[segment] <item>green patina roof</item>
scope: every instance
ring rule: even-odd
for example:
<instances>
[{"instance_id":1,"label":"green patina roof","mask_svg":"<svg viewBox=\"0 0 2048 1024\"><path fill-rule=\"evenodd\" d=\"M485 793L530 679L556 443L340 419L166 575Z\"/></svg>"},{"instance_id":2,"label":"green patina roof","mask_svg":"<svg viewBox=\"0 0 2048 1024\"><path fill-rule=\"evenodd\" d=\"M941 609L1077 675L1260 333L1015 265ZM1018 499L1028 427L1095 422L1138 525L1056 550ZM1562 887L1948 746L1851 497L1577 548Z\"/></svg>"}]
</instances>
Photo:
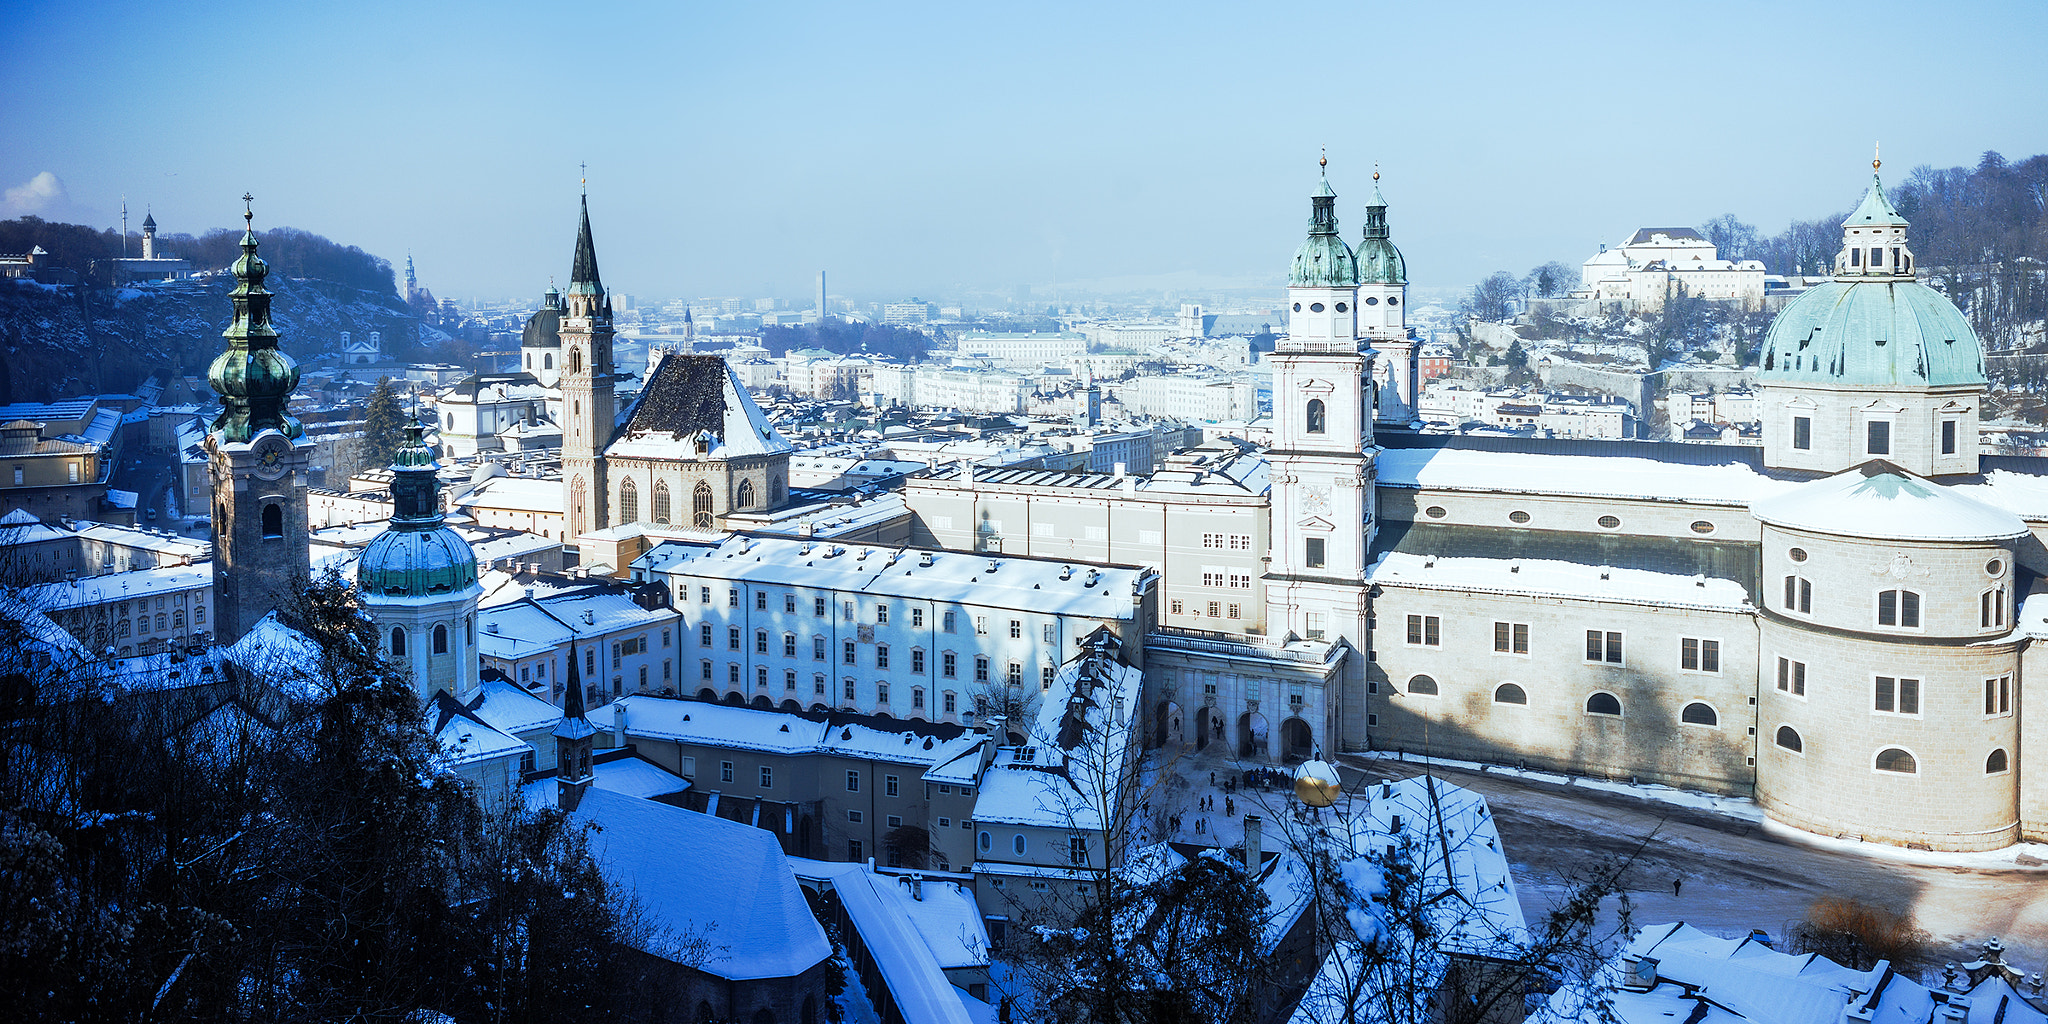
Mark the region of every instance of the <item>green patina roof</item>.
<instances>
[{"instance_id":1,"label":"green patina roof","mask_svg":"<svg viewBox=\"0 0 2048 1024\"><path fill-rule=\"evenodd\" d=\"M438 467L432 447L426 444L420 424L407 424L406 439L393 459L394 478L391 489L394 507L390 528L367 544L359 560L357 574L359 590L370 596L421 597L455 593L477 583L478 568L474 552L466 540L443 525L444 518L439 506Z\"/></svg>"},{"instance_id":2,"label":"green patina roof","mask_svg":"<svg viewBox=\"0 0 2048 1024\"><path fill-rule=\"evenodd\" d=\"M1982 345L1962 313L1943 294L1911 280L1833 281L1813 287L1789 303L1774 322L1765 341L1758 374L1759 382L1807 382L1870 387L1986 385Z\"/></svg>"},{"instance_id":3,"label":"green patina roof","mask_svg":"<svg viewBox=\"0 0 2048 1024\"><path fill-rule=\"evenodd\" d=\"M1349 287L1358 284L1358 265L1351 250L1339 237L1334 209L1336 193L1325 176L1312 196L1312 213L1308 236L1295 254L1289 281L1290 286L1325 287Z\"/></svg>"},{"instance_id":4,"label":"green patina roof","mask_svg":"<svg viewBox=\"0 0 2048 1024\"><path fill-rule=\"evenodd\" d=\"M1884 193L1881 182L1874 173L1873 180L1862 201L1857 208L1844 222L1844 226L1908 226L1907 220L1897 212Z\"/></svg>"},{"instance_id":5,"label":"green patina roof","mask_svg":"<svg viewBox=\"0 0 2048 1024\"><path fill-rule=\"evenodd\" d=\"M243 253L231 267L238 281L230 296L234 311L233 320L223 334L230 344L211 364L207 378L221 398L222 410L210 426L222 441L242 443L268 428L294 439L304 434L302 424L286 412L286 403L301 378L296 361L278 348L278 334L270 320L271 293L266 290L267 264L257 255L258 241L253 232L253 210L245 210L245 233L240 243Z\"/></svg>"},{"instance_id":6,"label":"green patina roof","mask_svg":"<svg viewBox=\"0 0 2048 1024\"><path fill-rule=\"evenodd\" d=\"M1405 285L1405 263L1398 249L1390 240L1390 231L1386 216L1387 203L1376 181L1366 207L1366 222L1364 236L1356 252L1361 284Z\"/></svg>"}]
</instances>

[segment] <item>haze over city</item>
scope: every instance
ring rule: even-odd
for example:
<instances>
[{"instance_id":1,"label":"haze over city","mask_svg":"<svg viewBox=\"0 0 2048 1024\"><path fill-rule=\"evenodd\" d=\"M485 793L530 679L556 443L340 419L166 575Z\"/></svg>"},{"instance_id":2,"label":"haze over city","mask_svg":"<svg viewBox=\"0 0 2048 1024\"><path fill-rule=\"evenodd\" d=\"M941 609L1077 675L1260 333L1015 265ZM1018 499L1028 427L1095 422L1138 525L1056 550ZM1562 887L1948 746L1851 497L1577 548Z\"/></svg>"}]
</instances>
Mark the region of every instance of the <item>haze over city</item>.
<instances>
[{"instance_id":1,"label":"haze over city","mask_svg":"<svg viewBox=\"0 0 2048 1024\"><path fill-rule=\"evenodd\" d=\"M413 253L423 279L445 297L529 295L564 274L582 162L611 287L649 297L727 293L803 297L827 268L835 291L869 297L1070 284L1084 289L1277 287L1325 146L1347 237L1376 163L1415 284L1459 288L1493 270L1580 259L1643 224L1694 224L1729 211L1767 232L1853 206L1876 140L1891 171L1974 164L1982 150L2042 150L2048 65L2037 58L2048 7L2019 2L1876 8L1855 4L1632 5L1561 11L1544 4L1340 5L1293 12L1221 5L896 6L550 5L11 5L0 48L1 213L116 227L124 194L134 223L150 210L169 233L229 226L245 190L257 195L257 226L300 226L394 261Z\"/></svg>"}]
</instances>

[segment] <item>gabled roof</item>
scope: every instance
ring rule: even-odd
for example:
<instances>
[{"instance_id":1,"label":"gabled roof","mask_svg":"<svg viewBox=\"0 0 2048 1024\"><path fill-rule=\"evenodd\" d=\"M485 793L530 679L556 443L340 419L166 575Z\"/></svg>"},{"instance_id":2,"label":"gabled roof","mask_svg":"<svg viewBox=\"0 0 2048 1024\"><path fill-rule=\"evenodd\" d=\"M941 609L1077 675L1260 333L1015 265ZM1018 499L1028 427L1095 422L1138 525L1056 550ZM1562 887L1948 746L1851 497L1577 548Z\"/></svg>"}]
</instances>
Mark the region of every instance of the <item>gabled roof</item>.
<instances>
[{"instance_id":1,"label":"gabled roof","mask_svg":"<svg viewBox=\"0 0 2048 1024\"><path fill-rule=\"evenodd\" d=\"M662 358L623 419L623 426L607 451L607 455L650 458L698 458L694 442L700 435L709 440L709 458L720 459L792 452L793 446L776 431L723 360L717 356L673 353Z\"/></svg>"}]
</instances>

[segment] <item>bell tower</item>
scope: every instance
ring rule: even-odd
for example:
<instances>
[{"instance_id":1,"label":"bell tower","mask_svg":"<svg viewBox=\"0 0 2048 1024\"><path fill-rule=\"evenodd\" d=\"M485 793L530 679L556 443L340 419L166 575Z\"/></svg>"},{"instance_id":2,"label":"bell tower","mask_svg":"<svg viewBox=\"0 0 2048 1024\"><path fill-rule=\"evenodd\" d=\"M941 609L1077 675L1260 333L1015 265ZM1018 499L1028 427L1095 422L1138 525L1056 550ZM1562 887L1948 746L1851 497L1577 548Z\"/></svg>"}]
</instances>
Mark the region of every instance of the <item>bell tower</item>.
<instances>
[{"instance_id":1,"label":"bell tower","mask_svg":"<svg viewBox=\"0 0 2048 1024\"><path fill-rule=\"evenodd\" d=\"M1269 452L1273 545L1265 578L1270 628L1277 634L1293 633L1309 640L1347 640L1360 650L1366 646L1366 601L1364 577L1375 516L1371 384L1359 333L1359 262L1338 235L1334 192L1325 176L1312 197L1308 236L1295 255L1289 283L1290 328L1273 353L1274 445ZM1363 659L1352 658L1338 693L1331 695L1323 734L1338 736L1346 749L1364 747Z\"/></svg>"},{"instance_id":2,"label":"bell tower","mask_svg":"<svg viewBox=\"0 0 2048 1024\"><path fill-rule=\"evenodd\" d=\"M594 251L586 194L583 199L570 283L564 297L560 325L560 384L563 406L562 452L568 540L611 525L607 500L610 487L603 453L615 426L616 404L612 354L614 333L611 306L600 279Z\"/></svg>"},{"instance_id":3,"label":"bell tower","mask_svg":"<svg viewBox=\"0 0 2048 1024\"><path fill-rule=\"evenodd\" d=\"M205 439L214 504L214 636L217 643L234 643L268 612L281 609L290 615L310 576L306 495L308 464L314 445L285 407L301 376L295 361L278 347L278 335L270 320L271 294L263 287L268 267L257 254L258 243L253 231L253 197L245 194L245 233L241 241L242 254L231 267L238 282L231 294L235 317L224 334L229 346L212 363L208 377L223 406Z\"/></svg>"},{"instance_id":4,"label":"bell tower","mask_svg":"<svg viewBox=\"0 0 2048 1024\"><path fill-rule=\"evenodd\" d=\"M1406 324L1406 283L1404 259L1390 239L1385 200L1379 188L1380 172L1375 168L1373 192L1367 203L1364 234L1356 253L1360 274L1358 309L1360 333L1378 354L1373 366L1375 423L1404 428L1413 420L1417 392L1415 343Z\"/></svg>"}]
</instances>

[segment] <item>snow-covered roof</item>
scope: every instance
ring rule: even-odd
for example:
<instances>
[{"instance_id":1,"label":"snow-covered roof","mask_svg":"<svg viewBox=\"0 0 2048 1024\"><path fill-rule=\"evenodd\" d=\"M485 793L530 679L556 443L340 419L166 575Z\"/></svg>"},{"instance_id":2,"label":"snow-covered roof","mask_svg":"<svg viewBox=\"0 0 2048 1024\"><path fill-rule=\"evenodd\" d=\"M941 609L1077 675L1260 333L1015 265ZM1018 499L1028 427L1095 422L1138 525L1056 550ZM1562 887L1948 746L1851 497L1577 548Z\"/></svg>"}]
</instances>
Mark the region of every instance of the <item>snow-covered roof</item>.
<instances>
[{"instance_id":1,"label":"snow-covered roof","mask_svg":"<svg viewBox=\"0 0 2048 1024\"><path fill-rule=\"evenodd\" d=\"M561 709L509 682L494 678L482 681L478 697L473 700L469 709L472 714L498 729L513 735L552 728L562 715Z\"/></svg>"},{"instance_id":2,"label":"snow-covered roof","mask_svg":"<svg viewBox=\"0 0 2048 1024\"><path fill-rule=\"evenodd\" d=\"M1772 1024L1835 1024L1846 1019L1876 1024L1928 1024L1935 1019L2012 1024L2041 1024L2048 1016L2012 991L2004 978L1993 972L1969 991L1967 999L1920 985L1882 961L1868 971L1850 969L1816 954L1797 955L1780 952L1755 936L1737 939L1715 937L1682 922L1647 926L1590 983L1562 987L1531 1020L1535 1024L1666 1024L1673 1020L1719 1024L1768 1021ZM1632 965L1641 963L1648 985L1628 983Z\"/></svg>"},{"instance_id":3,"label":"snow-covered roof","mask_svg":"<svg viewBox=\"0 0 2048 1024\"><path fill-rule=\"evenodd\" d=\"M801 892L788 861L771 832L596 787L585 791L572 817L602 826L592 840L593 850L610 882L635 892L653 924L676 935L700 934L712 951L709 961L695 967L715 976L735 980L795 977L832 954L831 946Z\"/></svg>"},{"instance_id":4,"label":"snow-covered roof","mask_svg":"<svg viewBox=\"0 0 2048 1024\"><path fill-rule=\"evenodd\" d=\"M25 589L22 597L38 606L53 611L76 607L92 607L110 602L185 592L211 587L213 580L213 562L153 569L142 569L81 578L77 580L36 585Z\"/></svg>"},{"instance_id":5,"label":"snow-covered roof","mask_svg":"<svg viewBox=\"0 0 2048 1024\"><path fill-rule=\"evenodd\" d=\"M434 734L450 763L457 766L496 759L522 756L531 749L527 743L493 726L454 701L445 691L437 691L434 698L423 710L428 730Z\"/></svg>"},{"instance_id":6,"label":"snow-covered roof","mask_svg":"<svg viewBox=\"0 0 2048 1024\"><path fill-rule=\"evenodd\" d=\"M612 708L625 708L627 734L663 740L785 755L830 754L911 765L955 767L957 761L978 764L976 753L989 737L956 725L916 722L850 714L769 711L696 700L630 695L612 703ZM963 784L972 784L971 768Z\"/></svg>"},{"instance_id":7,"label":"snow-covered roof","mask_svg":"<svg viewBox=\"0 0 2048 1024\"><path fill-rule=\"evenodd\" d=\"M648 799L682 792L690 788L691 784L688 780L642 758L633 756L596 761L593 765L593 786L626 796Z\"/></svg>"},{"instance_id":8,"label":"snow-covered roof","mask_svg":"<svg viewBox=\"0 0 2048 1024\"><path fill-rule=\"evenodd\" d=\"M717 356L672 353L662 358L632 406L621 414L623 426L605 451L611 457L663 459L730 459L792 452L793 446L773 427L732 370ZM708 442L708 452L699 456L696 443L700 437Z\"/></svg>"},{"instance_id":9,"label":"snow-covered roof","mask_svg":"<svg viewBox=\"0 0 2048 1024\"><path fill-rule=\"evenodd\" d=\"M2028 535L2028 526L2011 512L1955 492L1879 459L1756 503L1751 513L1766 523L1790 529L1886 540L1966 542L2008 539Z\"/></svg>"},{"instance_id":10,"label":"snow-covered roof","mask_svg":"<svg viewBox=\"0 0 2048 1024\"><path fill-rule=\"evenodd\" d=\"M511 511L563 514L565 508L564 489L562 481L510 476L491 478L480 483L470 492L453 503L459 508L470 506Z\"/></svg>"},{"instance_id":11,"label":"snow-covered roof","mask_svg":"<svg viewBox=\"0 0 2048 1024\"><path fill-rule=\"evenodd\" d=\"M330 687L324 653L313 639L280 621L276 610L268 613L233 644L219 650L220 655L244 670L260 676L281 689L307 695L324 695Z\"/></svg>"},{"instance_id":12,"label":"snow-covered roof","mask_svg":"<svg viewBox=\"0 0 2048 1024\"><path fill-rule=\"evenodd\" d=\"M1740 507L1791 489L1797 483L1769 478L1744 462L1715 465L1682 464L1646 458L1506 452L1448 448L1382 449L1376 460L1379 484L1390 487L1618 498Z\"/></svg>"},{"instance_id":13,"label":"snow-covered roof","mask_svg":"<svg viewBox=\"0 0 2048 1024\"><path fill-rule=\"evenodd\" d=\"M1094 830L1102 829L1106 808L1131 771L1132 735L1144 673L1103 651L1088 651L1064 665L1039 703L1038 718L1026 729L1023 745L999 749L995 761L983 774L975 805L974 821Z\"/></svg>"},{"instance_id":14,"label":"snow-covered roof","mask_svg":"<svg viewBox=\"0 0 2048 1024\"><path fill-rule=\"evenodd\" d=\"M0 518L0 548L41 541L62 539L72 536L69 531L45 524L36 516L24 508L18 508Z\"/></svg>"},{"instance_id":15,"label":"snow-covered roof","mask_svg":"<svg viewBox=\"0 0 2048 1024\"><path fill-rule=\"evenodd\" d=\"M1751 608L1747 590L1739 581L1593 565L1560 560L1445 557L1389 551L1368 568L1367 579L1373 583L1452 591L1559 597L1724 611L1744 611Z\"/></svg>"},{"instance_id":16,"label":"snow-covered roof","mask_svg":"<svg viewBox=\"0 0 2048 1024\"><path fill-rule=\"evenodd\" d=\"M1151 576L1143 567L1113 566L953 551L937 551L748 534L731 536L709 549L691 547L679 558L664 552L658 571L680 577L841 591L1111 620L1128 619L1138 612L1133 597Z\"/></svg>"},{"instance_id":17,"label":"snow-covered roof","mask_svg":"<svg viewBox=\"0 0 2048 1024\"><path fill-rule=\"evenodd\" d=\"M876 967L904 1024L971 1024L973 1018L944 972L948 968L987 966L988 939L974 898L949 881L924 880L919 887L923 899L912 898L909 879L879 875L864 865L801 861L799 866L806 877L828 878L858 936L859 942Z\"/></svg>"}]
</instances>

